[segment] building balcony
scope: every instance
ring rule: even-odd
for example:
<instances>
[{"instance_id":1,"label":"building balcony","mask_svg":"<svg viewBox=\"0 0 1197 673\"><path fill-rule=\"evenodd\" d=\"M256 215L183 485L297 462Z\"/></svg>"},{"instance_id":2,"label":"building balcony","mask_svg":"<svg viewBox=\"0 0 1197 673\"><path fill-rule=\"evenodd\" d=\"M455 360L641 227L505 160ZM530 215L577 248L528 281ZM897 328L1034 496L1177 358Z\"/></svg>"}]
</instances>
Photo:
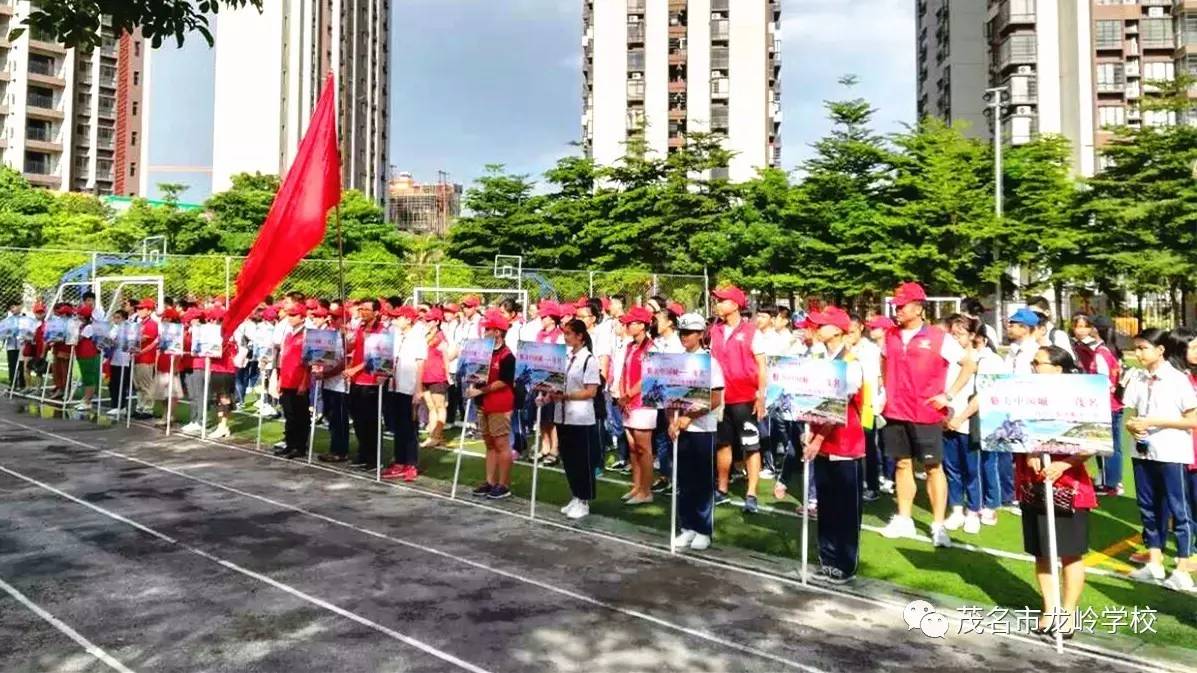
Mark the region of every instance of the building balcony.
<instances>
[{"instance_id":1,"label":"building balcony","mask_svg":"<svg viewBox=\"0 0 1197 673\"><path fill-rule=\"evenodd\" d=\"M688 7L688 0L669 0L668 5L668 11L671 13L676 13L686 11Z\"/></svg>"},{"instance_id":2,"label":"building balcony","mask_svg":"<svg viewBox=\"0 0 1197 673\"><path fill-rule=\"evenodd\" d=\"M669 108L668 115L668 119L672 121L680 121L685 120L687 116L687 112L685 108Z\"/></svg>"},{"instance_id":3,"label":"building balcony","mask_svg":"<svg viewBox=\"0 0 1197 673\"><path fill-rule=\"evenodd\" d=\"M28 78L29 82L60 89L66 87L66 80L62 77L55 74L44 74L35 72L32 66L28 72Z\"/></svg>"},{"instance_id":4,"label":"building balcony","mask_svg":"<svg viewBox=\"0 0 1197 673\"><path fill-rule=\"evenodd\" d=\"M685 138L681 136L670 136L668 140L668 146L672 149L676 149L684 147L685 143Z\"/></svg>"},{"instance_id":5,"label":"building balcony","mask_svg":"<svg viewBox=\"0 0 1197 673\"><path fill-rule=\"evenodd\" d=\"M668 93L685 93L687 90L687 81L683 79L678 79L676 80L670 80L668 84Z\"/></svg>"},{"instance_id":6,"label":"building balcony","mask_svg":"<svg viewBox=\"0 0 1197 673\"><path fill-rule=\"evenodd\" d=\"M671 24L668 28L668 37L672 39L679 39L687 36L687 26L678 24L678 25Z\"/></svg>"},{"instance_id":7,"label":"building balcony","mask_svg":"<svg viewBox=\"0 0 1197 673\"><path fill-rule=\"evenodd\" d=\"M101 105L98 109L98 117L105 119L115 120L116 116L115 107Z\"/></svg>"},{"instance_id":8,"label":"building balcony","mask_svg":"<svg viewBox=\"0 0 1197 673\"><path fill-rule=\"evenodd\" d=\"M646 10L645 7L645 0L627 0L627 14L644 14Z\"/></svg>"},{"instance_id":9,"label":"building balcony","mask_svg":"<svg viewBox=\"0 0 1197 673\"><path fill-rule=\"evenodd\" d=\"M1127 85L1123 82L1098 82L1095 86L1097 93L1124 93L1127 87Z\"/></svg>"},{"instance_id":10,"label":"building balcony","mask_svg":"<svg viewBox=\"0 0 1197 673\"><path fill-rule=\"evenodd\" d=\"M64 120L64 113L59 109L54 106L52 101L43 101L30 97L26 109L27 116L37 119L50 120Z\"/></svg>"},{"instance_id":11,"label":"building balcony","mask_svg":"<svg viewBox=\"0 0 1197 673\"><path fill-rule=\"evenodd\" d=\"M27 138L25 145L28 150L47 153L59 154L63 152L63 147L61 143L50 140L36 140L32 138Z\"/></svg>"},{"instance_id":12,"label":"building balcony","mask_svg":"<svg viewBox=\"0 0 1197 673\"><path fill-rule=\"evenodd\" d=\"M627 42L630 44L643 44L645 39L645 29L643 23L629 23L627 27Z\"/></svg>"},{"instance_id":13,"label":"building balcony","mask_svg":"<svg viewBox=\"0 0 1197 673\"><path fill-rule=\"evenodd\" d=\"M67 54L67 49L60 44L37 39L31 37L29 41L29 48L30 52L57 56L61 56Z\"/></svg>"},{"instance_id":14,"label":"building balcony","mask_svg":"<svg viewBox=\"0 0 1197 673\"><path fill-rule=\"evenodd\" d=\"M1034 26L1036 22L1036 14L1033 12L1012 12L1009 2L1002 2L997 15L994 20L994 31L995 35L1001 35L1013 28L1029 26Z\"/></svg>"},{"instance_id":15,"label":"building balcony","mask_svg":"<svg viewBox=\"0 0 1197 673\"><path fill-rule=\"evenodd\" d=\"M687 63L687 50L674 50L669 53L668 62L671 65L679 65Z\"/></svg>"},{"instance_id":16,"label":"building balcony","mask_svg":"<svg viewBox=\"0 0 1197 673\"><path fill-rule=\"evenodd\" d=\"M23 174L25 178L31 185L54 189L58 189L61 184L61 177L47 173L33 172L26 171ZM49 170L48 167L35 166L28 167L37 170Z\"/></svg>"}]
</instances>

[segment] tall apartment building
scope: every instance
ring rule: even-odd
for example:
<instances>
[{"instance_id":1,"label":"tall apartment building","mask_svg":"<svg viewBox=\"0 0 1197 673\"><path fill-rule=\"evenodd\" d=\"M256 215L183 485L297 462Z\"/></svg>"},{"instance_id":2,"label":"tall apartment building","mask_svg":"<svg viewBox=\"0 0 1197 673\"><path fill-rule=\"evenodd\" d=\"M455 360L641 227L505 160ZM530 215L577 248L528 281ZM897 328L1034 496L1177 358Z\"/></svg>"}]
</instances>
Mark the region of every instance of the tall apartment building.
<instances>
[{"instance_id":1,"label":"tall apartment building","mask_svg":"<svg viewBox=\"0 0 1197 673\"><path fill-rule=\"evenodd\" d=\"M387 162L389 87L389 0L279 0L265 3L262 13L249 9L221 13L218 20L216 45L213 144L213 191L222 191L231 185L231 175L242 172L285 173L294 157L328 72L336 77L339 128L344 187L360 190L380 204L384 198Z\"/></svg>"},{"instance_id":2,"label":"tall apartment building","mask_svg":"<svg viewBox=\"0 0 1197 673\"><path fill-rule=\"evenodd\" d=\"M975 0L963 2L950 0L919 0L916 13L917 47L918 54L917 105L918 118L937 117L950 124L962 121L966 124L965 135L978 138L989 137L990 130L983 97L988 79L987 47L985 38L986 6Z\"/></svg>"},{"instance_id":3,"label":"tall apartment building","mask_svg":"<svg viewBox=\"0 0 1197 673\"><path fill-rule=\"evenodd\" d=\"M82 191L100 194L138 194L137 158L142 126L141 93L141 61L142 41L139 34L116 34L107 18L103 19L101 46L88 52L69 48L28 30L11 43L7 36L30 13L30 0L0 0L0 161L22 172L32 184L61 191Z\"/></svg>"},{"instance_id":4,"label":"tall apartment building","mask_svg":"<svg viewBox=\"0 0 1197 673\"><path fill-rule=\"evenodd\" d=\"M779 0L585 0L584 23L583 146L599 165L612 165L625 155L627 139L642 133L649 152L661 157L684 146L686 133L711 132L725 137L724 147L734 153L725 175L735 182L753 178L759 168L780 165L782 114L780 104L781 42L777 39L781 9Z\"/></svg>"}]
</instances>

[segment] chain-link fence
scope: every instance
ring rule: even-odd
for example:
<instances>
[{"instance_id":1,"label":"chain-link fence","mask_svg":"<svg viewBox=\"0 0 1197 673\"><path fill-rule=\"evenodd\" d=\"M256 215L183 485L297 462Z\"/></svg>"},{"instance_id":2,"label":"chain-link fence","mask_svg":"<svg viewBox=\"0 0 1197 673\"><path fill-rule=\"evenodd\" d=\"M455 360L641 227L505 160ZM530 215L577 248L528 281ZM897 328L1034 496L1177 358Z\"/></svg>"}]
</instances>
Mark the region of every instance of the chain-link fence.
<instances>
[{"instance_id":1,"label":"chain-link fence","mask_svg":"<svg viewBox=\"0 0 1197 673\"><path fill-rule=\"evenodd\" d=\"M530 301L543 299L572 300L582 296L624 295L633 304L658 294L705 312L709 285L706 276L663 274L631 270L613 272L523 268L508 275L494 273L496 269L452 263L416 265L397 263L375 263L346 260L343 265L345 293L349 298L388 296L411 297L415 288L479 288L491 290L526 290ZM87 282L98 276L140 275L163 276L165 295L180 298L189 297L232 296L244 257L216 255L160 255L151 251L133 253L0 247L0 298L7 302L51 301L62 284ZM279 286L278 292L295 291L328 298L340 296L342 267L337 260L304 259ZM67 300L77 300L83 287L67 285L62 296ZM449 292L442 299L458 299Z\"/></svg>"}]
</instances>

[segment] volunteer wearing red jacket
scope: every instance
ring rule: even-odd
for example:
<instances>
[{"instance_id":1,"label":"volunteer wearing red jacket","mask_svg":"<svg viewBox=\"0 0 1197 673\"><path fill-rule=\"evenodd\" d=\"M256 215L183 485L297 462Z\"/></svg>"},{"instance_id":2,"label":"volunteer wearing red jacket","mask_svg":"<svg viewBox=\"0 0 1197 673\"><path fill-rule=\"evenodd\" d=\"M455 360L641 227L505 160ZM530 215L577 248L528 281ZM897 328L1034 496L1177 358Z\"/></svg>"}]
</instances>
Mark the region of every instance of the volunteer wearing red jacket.
<instances>
[{"instance_id":1,"label":"volunteer wearing red jacket","mask_svg":"<svg viewBox=\"0 0 1197 673\"><path fill-rule=\"evenodd\" d=\"M916 489L913 467L913 457L921 460L926 472L927 489L933 515L932 540L936 547L950 547L951 541L944 526L947 504L947 481L941 466L943 451L943 425L952 396L962 389L976 368L955 339L947 338L947 332L924 321L926 293L919 284L911 282L900 285L893 296L897 325L887 331L885 346L884 386L887 397L884 414L887 424L883 431L886 454L896 462L895 476L898 510L881 533L888 538L913 537L916 533L911 515ZM961 363L961 373L946 392L945 387L949 363Z\"/></svg>"},{"instance_id":2,"label":"volunteer wearing red jacket","mask_svg":"<svg viewBox=\"0 0 1197 673\"><path fill-rule=\"evenodd\" d=\"M235 342L231 336L223 340L221 357L210 358L210 379L209 384L210 396L216 400L216 408L218 421L217 426L207 437L214 439L231 436L230 422L233 406L236 367L233 361L235 356L236 348ZM210 324L221 324L227 311L219 304L205 311L205 321Z\"/></svg>"},{"instance_id":3,"label":"volunteer wearing red jacket","mask_svg":"<svg viewBox=\"0 0 1197 673\"><path fill-rule=\"evenodd\" d=\"M816 339L826 347L826 358L846 361L848 403L845 424L811 424L809 438L804 449L804 459L814 461L813 472L819 495L818 547L821 566L815 577L834 584L843 584L853 580L857 571L862 517L865 435L862 423L863 397L863 370L855 355L846 347L844 336L851 328L851 320L848 314L838 307L830 306L823 311L810 314L808 320L817 327Z\"/></svg>"},{"instance_id":4,"label":"volunteer wearing red jacket","mask_svg":"<svg viewBox=\"0 0 1197 673\"><path fill-rule=\"evenodd\" d=\"M504 342L504 337L511 324L497 311L490 311L480 323L484 338L493 339L494 347L488 372L487 382L483 387L471 386L466 391L466 398L479 398L477 420L479 429L486 447L486 480L472 491L473 496L500 499L510 497L510 473L513 460L510 444L511 420L515 404L514 389L516 359Z\"/></svg>"},{"instance_id":5,"label":"volunteer wearing red jacket","mask_svg":"<svg viewBox=\"0 0 1197 673\"><path fill-rule=\"evenodd\" d=\"M382 332L384 327L379 319L377 300L368 298L359 301L357 305L359 324L349 336L347 347L348 360L343 375L349 384L349 411L355 436L358 441L358 455L355 465L375 470L377 459L377 434L380 430L378 412L379 381L375 375L364 371L365 363L365 342L368 335Z\"/></svg>"},{"instance_id":6,"label":"volunteer wearing red jacket","mask_svg":"<svg viewBox=\"0 0 1197 673\"><path fill-rule=\"evenodd\" d=\"M745 320L740 313L748 304L744 292L735 286L714 290L716 316L720 321L710 329L710 351L722 369L725 382L723 419L720 423L717 435L717 480L716 505L727 502L731 466L734 459L744 459L748 475L744 511L751 514L757 511L757 487L761 465L758 421L764 417L767 379L764 344L751 321Z\"/></svg>"},{"instance_id":7,"label":"volunteer wearing red jacket","mask_svg":"<svg viewBox=\"0 0 1197 673\"><path fill-rule=\"evenodd\" d=\"M153 311L157 308L154 299L144 298L136 305L136 321L141 327L141 348L134 354L133 383L137 398L133 417L144 420L151 418L154 410L153 392L155 381L159 331L157 323L153 316Z\"/></svg>"},{"instance_id":8,"label":"volunteer wearing red jacket","mask_svg":"<svg viewBox=\"0 0 1197 673\"><path fill-rule=\"evenodd\" d=\"M306 456L309 428L311 421L308 400L309 373L303 362L303 346L305 327L305 307L295 304L286 311L286 328L279 353L278 368L280 399L284 417L284 439L287 447L280 455L287 458Z\"/></svg>"}]
</instances>

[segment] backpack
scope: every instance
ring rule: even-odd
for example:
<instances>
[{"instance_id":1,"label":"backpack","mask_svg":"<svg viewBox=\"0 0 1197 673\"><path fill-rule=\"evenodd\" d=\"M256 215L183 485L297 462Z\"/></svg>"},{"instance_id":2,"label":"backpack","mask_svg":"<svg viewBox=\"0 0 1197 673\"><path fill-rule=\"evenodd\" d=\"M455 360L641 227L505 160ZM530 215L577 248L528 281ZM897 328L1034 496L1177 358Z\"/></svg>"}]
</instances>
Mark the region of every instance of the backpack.
<instances>
[{"instance_id":1,"label":"backpack","mask_svg":"<svg viewBox=\"0 0 1197 673\"><path fill-rule=\"evenodd\" d=\"M1121 364L1107 346L1103 343L1099 343L1096 348L1079 341L1072 341L1078 364L1084 373L1094 374L1098 373L1097 365L1099 357L1106 361L1109 370L1109 374L1114 386L1113 395L1120 400L1124 389L1121 373Z\"/></svg>"}]
</instances>

